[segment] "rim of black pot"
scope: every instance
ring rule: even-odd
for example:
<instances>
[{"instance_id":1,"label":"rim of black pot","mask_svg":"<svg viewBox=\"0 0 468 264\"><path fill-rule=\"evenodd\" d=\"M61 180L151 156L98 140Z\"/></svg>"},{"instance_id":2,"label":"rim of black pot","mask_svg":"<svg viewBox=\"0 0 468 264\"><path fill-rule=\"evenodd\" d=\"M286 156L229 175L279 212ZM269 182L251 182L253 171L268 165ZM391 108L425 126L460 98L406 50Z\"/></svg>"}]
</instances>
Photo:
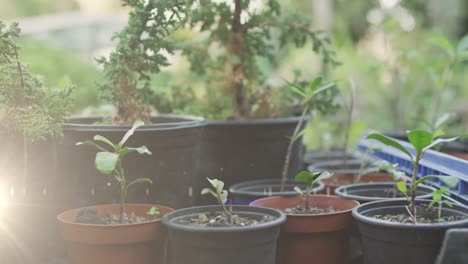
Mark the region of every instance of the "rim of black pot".
<instances>
[{"instance_id":1,"label":"rim of black pot","mask_svg":"<svg viewBox=\"0 0 468 264\"><path fill-rule=\"evenodd\" d=\"M267 185L270 183L277 184L281 184L281 179L259 179L261 180L256 180L240 182L233 185L229 188L229 192L235 195L239 195L259 197L264 197L267 195L263 192L257 191L250 191L242 189L256 184L260 185L262 184ZM285 191L281 192L277 191L275 192L271 192L271 195L266 196L294 196L299 194L295 191ZM321 182L317 181L314 186L315 186L311 191L311 193L318 192L324 189L325 185ZM306 182L302 181L297 181L293 179L287 179L285 183L289 185L293 183L306 185Z\"/></svg>"},{"instance_id":2,"label":"rim of black pot","mask_svg":"<svg viewBox=\"0 0 468 264\"><path fill-rule=\"evenodd\" d=\"M345 185L339 187L335 189L335 194L346 199L356 200L361 201L367 201L371 202L371 201L394 200L403 200L406 198L402 197L395 198L389 197L382 197L366 196L349 194L344 192L345 189L350 189L354 188L356 189L363 188L363 191L372 187L378 187L380 186L388 188L392 188L396 185L392 182L373 182L371 183L357 183ZM427 185L421 185L417 187L419 190L424 189L430 192L427 194L417 196L417 198L424 199L431 197L431 192L436 189ZM411 185L407 182L407 186ZM368 187L364 189L363 187ZM418 188L423 187L420 189Z\"/></svg>"},{"instance_id":3,"label":"rim of black pot","mask_svg":"<svg viewBox=\"0 0 468 264\"><path fill-rule=\"evenodd\" d=\"M452 226L458 226L464 224L468 224L468 219L461 220L448 222L438 223L419 223L415 224L409 223L399 223L376 219L372 217L366 216L362 214L367 212L363 210L370 210L379 208L384 207L401 207L407 204L407 200L402 200L395 199L391 200L386 200L376 201L365 203L353 208L352 213L353 218L358 221L373 225L384 226L398 228L409 229L413 228L424 229L444 228ZM461 212L459 210L455 210L455 206L461 209L467 210L465 214L468 218L468 207L464 205L458 203L454 203L452 207L442 207L447 211ZM419 203L430 203L430 200L424 199L417 199L416 202Z\"/></svg>"},{"instance_id":4,"label":"rim of black pot","mask_svg":"<svg viewBox=\"0 0 468 264\"><path fill-rule=\"evenodd\" d=\"M280 225L286 221L286 214L280 210L269 208L244 205L232 205L233 212L242 216L242 212L246 212L252 214L261 214L274 216L278 218L270 222L262 223L257 225L240 227L236 226L232 227L204 227L180 224L173 221L180 219L184 219L191 215L197 215L204 212L223 211L220 205L209 205L207 206L202 206L186 208L173 211L165 215L161 219L161 223L167 227L173 229L191 232L230 232L246 232L267 229ZM203 208L202 212L195 212L199 210Z\"/></svg>"},{"instance_id":5,"label":"rim of black pot","mask_svg":"<svg viewBox=\"0 0 468 264\"><path fill-rule=\"evenodd\" d=\"M71 116L65 119L64 130L74 130L97 131L126 131L130 129L132 125L117 125L95 124L93 123L103 119L103 116L95 115L89 116ZM155 123L143 126L138 129L140 131L145 131L157 129L159 130L170 129L175 129L180 128L200 126L206 123L205 119L200 117L185 115L164 114L152 115L152 119L155 119L159 117L168 119L181 120L163 123ZM73 120L82 121L73 123Z\"/></svg>"},{"instance_id":6,"label":"rim of black pot","mask_svg":"<svg viewBox=\"0 0 468 264\"><path fill-rule=\"evenodd\" d=\"M292 116L294 117L267 118L261 119L257 119L235 120L207 120L207 124L210 125L226 126L237 125L243 125L247 126L256 125L262 124L260 125L267 125L288 124L292 124L297 123L300 119L300 117ZM310 120L310 116L306 116L305 121L306 121Z\"/></svg>"}]
</instances>

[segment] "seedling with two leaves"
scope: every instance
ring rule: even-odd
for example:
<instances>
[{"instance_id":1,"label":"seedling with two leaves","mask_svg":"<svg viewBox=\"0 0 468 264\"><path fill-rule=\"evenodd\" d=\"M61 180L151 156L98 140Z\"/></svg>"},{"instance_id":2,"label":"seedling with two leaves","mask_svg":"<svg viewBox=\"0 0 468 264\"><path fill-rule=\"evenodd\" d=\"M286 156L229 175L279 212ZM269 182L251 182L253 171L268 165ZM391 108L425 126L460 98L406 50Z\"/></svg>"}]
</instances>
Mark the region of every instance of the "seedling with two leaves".
<instances>
[{"instance_id":1,"label":"seedling with two leaves","mask_svg":"<svg viewBox=\"0 0 468 264\"><path fill-rule=\"evenodd\" d=\"M442 135L438 133L434 134L424 130L413 130L408 132L408 139L415 150L415 155L411 154L408 150L399 143L391 138L390 138L378 133L373 133L367 136L367 139L372 139L377 140L386 145L395 148L405 155L408 156L413 168L413 172L411 178L411 183L408 196L407 184L403 182L397 182L396 185L399 190L404 194L408 201L410 207L406 207L409 214L414 223L416 223L417 215L415 203L416 191L418 185L432 179L438 179L446 185L450 187L456 186L458 182L458 178L453 176L430 175L424 176L418 180L417 178L418 166L426 151L439 144L454 141L459 137L445 138L437 138Z\"/></svg>"},{"instance_id":2,"label":"seedling with two leaves","mask_svg":"<svg viewBox=\"0 0 468 264\"><path fill-rule=\"evenodd\" d=\"M115 179L120 184L120 206L119 223L123 223L125 201L129 188L139 183L153 183L149 178L139 178L129 182L128 183L122 163L123 158L129 154L135 152L139 154L151 155L151 153L146 146L136 147L138 148L127 147L123 146L134 133L134 131L145 124L141 121L136 121L133 125L131 129L127 131L119 143L115 144L105 137L100 135L94 136L93 140L88 140L76 143L79 147L81 145L90 146L96 148L98 151L95 158L95 165L97 170L101 173L107 175L113 174ZM154 216L158 214L159 210L155 209L151 209L147 214ZM101 146L98 142L103 143L106 147Z\"/></svg>"},{"instance_id":3,"label":"seedling with two leaves","mask_svg":"<svg viewBox=\"0 0 468 264\"><path fill-rule=\"evenodd\" d=\"M304 181L306 182L306 186L305 190L304 190L299 187L298 186L294 187L294 190L303 197L304 203L303 205L305 210L306 209L310 208L309 202L310 200L310 194L313 187L316 182L322 179L325 179L330 177L334 174L329 173L328 171L320 172L315 172L303 171L301 172L295 176L295 180L300 181Z\"/></svg>"},{"instance_id":4,"label":"seedling with two leaves","mask_svg":"<svg viewBox=\"0 0 468 264\"><path fill-rule=\"evenodd\" d=\"M232 215L233 217L232 206L228 209L225 205L228 199L228 191L224 189L224 182L220 180L207 178L207 179L210 183L214 189L206 188L201 191L201 195L210 194L213 196L217 199L218 203L222 208L229 222L232 224Z\"/></svg>"}]
</instances>

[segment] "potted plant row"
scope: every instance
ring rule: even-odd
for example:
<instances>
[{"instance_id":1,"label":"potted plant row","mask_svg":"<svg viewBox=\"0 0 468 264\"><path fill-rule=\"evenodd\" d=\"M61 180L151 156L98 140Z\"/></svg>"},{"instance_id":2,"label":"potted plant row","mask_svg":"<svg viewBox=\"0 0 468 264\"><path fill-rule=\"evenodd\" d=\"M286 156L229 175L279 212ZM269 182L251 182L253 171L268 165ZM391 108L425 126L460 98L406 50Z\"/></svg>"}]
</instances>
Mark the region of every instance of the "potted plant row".
<instances>
[{"instance_id":1,"label":"potted plant row","mask_svg":"<svg viewBox=\"0 0 468 264\"><path fill-rule=\"evenodd\" d=\"M386 200L375 201L367 203L353 209L353 215L358 224L362 239L365 263L394 263L398 262L411 263L433 263L438 255L445 233L448 229L458 227L468 227L468 207L451 202L443 197L450 194L447 188L455 187L459 179L453 176L427 175L417 178L419 164L427 150L441 143L454 141L458 138L438 138L440 134L434 134L424 130L413 130L408 133L408 140L414 148L413 153L391 138L378 133L369 134L367 138L377 140L386 145L396 149L409 158L413 167L413 172L411 176L411 182L409 186L403 182L396 183L396 187L406 199ZM432 200L424 199L417 199L417 189L423 182L437 180L444 185L431 193Z\"/></svg>"}]
</instances>

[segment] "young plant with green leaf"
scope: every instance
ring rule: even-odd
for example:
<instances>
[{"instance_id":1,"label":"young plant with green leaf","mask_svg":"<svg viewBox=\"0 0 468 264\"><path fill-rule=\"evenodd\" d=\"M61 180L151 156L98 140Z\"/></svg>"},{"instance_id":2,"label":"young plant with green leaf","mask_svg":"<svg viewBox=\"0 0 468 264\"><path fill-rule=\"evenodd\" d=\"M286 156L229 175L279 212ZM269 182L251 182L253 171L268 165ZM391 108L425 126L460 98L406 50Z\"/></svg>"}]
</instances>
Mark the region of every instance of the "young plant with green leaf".
<instances>
[{"instance_id":1,"label":"young plant with green leaf","mask_svg":"<svg viewBox=\"0 0 468 264\"><path fill-rule=\"evenodd\" d=\"M452 203L448 200L444 199L443 195L445 195L449 196L451 194L450 193L445 187L441 187L441 188L436 190L432 192L432 200L429 205L429 207L432 207L436 202L438 206L438 221L440 222L443 220L442 215L442 205L445 204L449 207L453 207Z\"/></svg>"},{"instance_id":2,"label":"young plant with green leaf","mask_svg":"<svg viewBox=\"0 0 468 264\"><path fill-rule=\"evenodd\" d=\"M301 129L305 121L307 115L317 111L324 113L335 107L333 100L335 95L333 93L331 97L323 98L319 98L316 96L333 88L336 88L335 83L322 84L323 78L319 76L314 79L307 87L302 87L293 83L286 81L293 92L299 96L300 100L300 107L303 109L298 123L295 128L287 149L282 174L282 183L284 183L287 179L290 163L294 142L300 138L304 133L306 129Z\"/></svg>"},{"instance_id":3,"label":"young plant with green leaf","mask_svg":"<svg viewBox=\"0 0 468 264\"><path fill-rule=\"evenodd\" d=\"M447 122L451 120L453 115L449 113L439 113L441 108L444 95L450 85L453 75L454 70L456 65L464 61L468 60L468 35L465 35L454 47L448 40L442 37L434 38L430 41L439 47L443 50L447 57L446 63L440 73L430 67L429 72L431 79L435 86L434 91L432 107L428 120L423 122L429 127L431 132L436 133L436 131L441 130L443 126L445 126Z\"/></svg>"},{"instance_id":4,"label":"young plant with green leaf","mask_svg":"<svg viewBox=\"0 0 468 264\"><path fill-rule=\"evenodd\" d=\"M414 222L416 222L417 213L415 203L416 192L418 185L423 183L428 180L437 178L449 186L453 186L456 178L448 176L433 175L425 176L419 179L417 177L419 163L423 157L426 151L439 144L454 141L459 137L447 138L438 138L439 134L433 134L424 130L412 130L407 133L409 141L415 150L415 154L414 155L402 145L393 139L378 133L372 133L365 138L379 141L387 146L395 148L408 157L413 167L413 172L411 178L411 184L408 196L407 191L406 182L397 182L397 188L408 197L409 207L407 207L409 213Z\"/></svg>"},{"instance_id":5,"label":"young plant with green leaf","mask_svg":"<svg viewBox=\"0 0 468 264\"><path fill-rule=\"evenodd\" d=\"M201 195L210 194L217 199L218 203L222 208L230 224L231 223L232 225L232 218L233 214L232 212L232 208L227 208L225 204L226 204L228 197L228 191L224 189L224 182L216 179L211 179L207 178L207 179L210 183L214 189L206 188L201 191Z\"/></svg>"},{"instance_id":6,"label":"young plant with green leaf","mask_svg":"<svg viewBox=\"0 0 468 264\"><path fill-rule=\"evenodd\" d=\"M95 158L95 165L97 170L101 173L107 175L113 175L120 187L120 205L119 222L123 224L124 210L127 195L129 188L138 183L152 183L151 179L147 178L138 178L129 182L125 174L122 162L124 157L129 154L135 152L139 154L144 154L151 155L151 153L146 146L136 147L138 148L128 147L124 146L128 139L134 134L135 130L144 125L144 121L137 121L133 125L131 129L127 131L119 143L115 144L103 136L97 135L91 140L76 143L76 145L84 145L96 148L98 151ZM102 143L107 147L104 147L97 143ZM150 213L156 213L154 211Z\"/></svg>"},{"instance_id":7,"label":"young plant with green leaf","mask_svg":"<svg viewBox=\"0 0 468 264\"><path fill-rule=\"evenodd\" d=\"M309 208L310 194L313 187L316 182L322 179L325 179L330 177L334 174L329 173L328 171L320 172L315 172L303 171L301 172L295 176L295 180L300 181L305 181L306 183L306 187L304 190L297 186L293 189L304 198L304 209L308 209Z\"/></svg>"}]
</instances>

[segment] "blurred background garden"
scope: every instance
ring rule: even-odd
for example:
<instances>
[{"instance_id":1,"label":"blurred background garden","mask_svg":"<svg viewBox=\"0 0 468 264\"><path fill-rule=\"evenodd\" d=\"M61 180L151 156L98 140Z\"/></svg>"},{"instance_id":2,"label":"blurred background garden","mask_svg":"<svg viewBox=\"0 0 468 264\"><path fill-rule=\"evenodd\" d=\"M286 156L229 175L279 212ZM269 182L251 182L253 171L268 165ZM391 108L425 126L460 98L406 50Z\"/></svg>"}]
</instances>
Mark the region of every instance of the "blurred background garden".
<instances>
[{"instance_id":1,"label":"blurred background garden","mask_svg":"<svg viewBox=\"0 0 468 264\"><path fill-rule=\"evenodd\" d=\"M313 52L309 44L298 49L293 43L274 50L276 58L274 62L260 58L255 62L258 67L258 74L265 78L265 84L272 89L263 89L261 93L277 93L281 98L289 94L281 92L286 89L285 81L311 80L318 75L323 75L329 80L337 82L339 94L335 101L340 107L332 114L324 115L316 114L309 123L305 139L309 149L338 147L342 145L351 96L348 80L352 79L355 84L354 109L352 113L351 145L366 130L402 131L417 127L434 130L443 130L448 134L466 133L468 129L468 66L468 38L463 38L468 32L468 0L281 0L284 14L298 12L311 19L311 30L322 30L329 35L331 42L330 49L336 52L337 65L323 65L321 56ZM0 0L0 20L8 22L18 21L22 31L21 47L22 61L28 65L31 71L39 75L49 89L71 83L75 86L73 93L73 115L101 114L113 111L113 107L99 88L104 79L101 67L94 59L100 56L107 56L117 43L110 38L127 24L128 10L119 0ZM212 119L229 118L233 107L232 102L211 92L209 86L202 75L190 69L191 65L180 51L169 57L171 65L151 78L151 90L145 98L155 111L162 113L190 114ZM193 31L181 30L169 36L176 43L187 43L197 37ZM253 1L249 2L253 12L262 8L266 1ZM262 94L256 97L261 109ZM208 52L218 52L215 47ZM265 116L275 117L271 112ZM273 48L279 43L271 43Z\"/></svg>"}]
</instances>

